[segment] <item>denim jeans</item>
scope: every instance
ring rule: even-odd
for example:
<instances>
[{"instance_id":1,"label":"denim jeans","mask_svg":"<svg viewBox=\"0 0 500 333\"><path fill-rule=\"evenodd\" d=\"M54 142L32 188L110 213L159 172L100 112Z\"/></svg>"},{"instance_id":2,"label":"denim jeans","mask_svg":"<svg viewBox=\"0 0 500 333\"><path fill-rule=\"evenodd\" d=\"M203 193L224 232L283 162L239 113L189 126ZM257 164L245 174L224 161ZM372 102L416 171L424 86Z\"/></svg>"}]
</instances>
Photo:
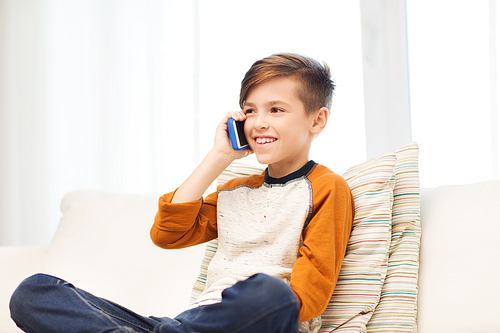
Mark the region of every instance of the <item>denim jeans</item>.
<instances>
[{"instance_id":1,"label":"denim jeans","mask_svg":"<svg viewBox=\"0 0 500 333\"><path fill-rule=\"evenodd\" d=\"M257 274L225 290L220 303L190 309L173 318L144 317L110 301L97 297L63 280L44 274L36 274L23 281L13 294L10 303L11 316L18 326L26 332L51 333L62 332L66 333L77 332L150 332L165 333L169 332L202 333L235 333L268 332L285 333L298 332L298 301L288 285L279 279L262 274Z\"/></svg>"}]
</instances>

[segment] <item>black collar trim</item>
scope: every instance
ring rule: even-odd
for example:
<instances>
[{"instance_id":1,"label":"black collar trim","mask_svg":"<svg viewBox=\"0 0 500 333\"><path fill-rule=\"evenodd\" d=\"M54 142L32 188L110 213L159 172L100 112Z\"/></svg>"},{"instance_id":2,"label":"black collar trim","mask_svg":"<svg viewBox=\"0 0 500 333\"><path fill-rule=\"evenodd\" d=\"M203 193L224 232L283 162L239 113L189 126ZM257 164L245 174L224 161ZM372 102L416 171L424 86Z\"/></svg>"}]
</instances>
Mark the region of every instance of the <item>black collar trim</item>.
<instances>
[{"instance_id":1,"label":"black collar trim","mask_svg":"<svg viewBox=\"0 0 500 333\"><path fill-rule=\"evenodd\" d=\"M264 182L268 184L284 184L290 181L307 175L312 169L316 164L313 160L308 161L303 167L296 171L286 176L279 178L274 178L268 175L268 170L266 167L265 173L265 177Z\"/></svg>"}]
</instances>

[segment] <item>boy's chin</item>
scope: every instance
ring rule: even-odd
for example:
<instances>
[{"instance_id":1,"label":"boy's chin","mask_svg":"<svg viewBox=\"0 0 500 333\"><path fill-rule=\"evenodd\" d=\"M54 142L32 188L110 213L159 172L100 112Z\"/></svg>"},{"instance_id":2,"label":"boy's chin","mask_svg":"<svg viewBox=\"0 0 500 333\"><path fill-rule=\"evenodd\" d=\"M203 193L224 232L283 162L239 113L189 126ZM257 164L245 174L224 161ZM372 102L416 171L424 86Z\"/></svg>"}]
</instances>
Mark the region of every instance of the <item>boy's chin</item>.
<instances>
[{"instance_id":1,"label":"boy's chin","mask_svg":"<svg viewBox=\"0 0 500 333\"><path fill-rule=\"evenodd\" d=\"M262 156L258 156L257 154L256 158L259 163L265 165L267 165L271 163L270 159Z\"/></svg>"}]
</instances>

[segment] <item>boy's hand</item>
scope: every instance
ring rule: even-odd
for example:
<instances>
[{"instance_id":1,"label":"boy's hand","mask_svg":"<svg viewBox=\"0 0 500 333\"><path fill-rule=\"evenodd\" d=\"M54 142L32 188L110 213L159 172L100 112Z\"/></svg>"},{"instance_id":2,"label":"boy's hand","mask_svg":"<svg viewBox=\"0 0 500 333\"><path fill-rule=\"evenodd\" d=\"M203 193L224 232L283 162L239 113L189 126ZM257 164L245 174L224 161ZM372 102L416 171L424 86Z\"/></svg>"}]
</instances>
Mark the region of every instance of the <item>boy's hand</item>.
<instances>
[{"instance_id":1,"label":"boy's hand","mask_svg":"<svg viewBox=\"0 0 500 333\"><path fill-rule=\"evenodd\" d=\"M241 110L234 112L229 112L220 123L217 128L214 145L212 149L205 157L195 170L176 191L171 201L173 203L190 202L199 200L212 182L219 176L222 171L230 165L232 161L246 156L253 152L250 149L240 150L233 150L228 134L228 128L227 121L231 118L238 120L245 120L246 116Z\"/></svg>"},{"instance_id":2,"label":"boy's hand","mask_svg":"<svg viewBox=\"0 0 500 333\"><path fill-rule=\"evenodd\" d=\"M242 121L246 120L246 114L242 111L234 111L226 114L222 121L218 125L215 137L213 150L231 160L239 159L247 156L253 152L251 149L237 150L233 149L230 141L228 131L228 127L227 123L230 118L232 118L238 121Z\"/></svg>"}]
</instances>

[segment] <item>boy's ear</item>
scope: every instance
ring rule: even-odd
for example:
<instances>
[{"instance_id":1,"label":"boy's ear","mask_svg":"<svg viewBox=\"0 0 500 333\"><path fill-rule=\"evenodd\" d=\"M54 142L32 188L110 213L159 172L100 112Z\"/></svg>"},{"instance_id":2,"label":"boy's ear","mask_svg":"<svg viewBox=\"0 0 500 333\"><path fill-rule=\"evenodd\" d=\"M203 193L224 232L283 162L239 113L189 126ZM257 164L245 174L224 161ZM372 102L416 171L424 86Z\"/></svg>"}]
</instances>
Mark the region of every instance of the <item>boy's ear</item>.
<instances>
[{"instance_id":1,"label":"boy's ear","mask_svg":"<svg viewBox=\"0 0 500 333\"><path fill-rule=\"evenodd\" d=\"M310 131L313 134L319 134L325 127L327 123L328 119L328 109L325 107L321 107L323 108L318 109L314 114L313 122Z\"/></svg>"}]
</instances>

